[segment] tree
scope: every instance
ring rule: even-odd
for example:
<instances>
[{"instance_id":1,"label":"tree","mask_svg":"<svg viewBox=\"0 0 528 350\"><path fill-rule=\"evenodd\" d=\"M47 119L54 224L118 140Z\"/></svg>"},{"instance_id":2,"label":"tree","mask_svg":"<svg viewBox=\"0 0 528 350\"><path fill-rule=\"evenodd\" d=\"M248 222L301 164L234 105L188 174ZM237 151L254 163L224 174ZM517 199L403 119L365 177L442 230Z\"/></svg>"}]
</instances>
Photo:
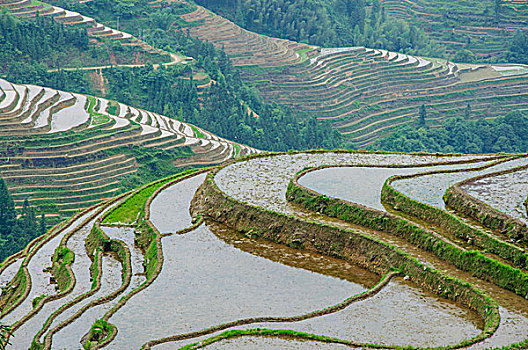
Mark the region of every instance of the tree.
<instances>
[{"instance_id":1,"label":"tree","mask_svg":"<svg viewBox=\"0 0 528 350\"><path fill-rule=\"evenodd\" d=\"M465 49L460 49L462 50L458 50L453 58L453 61L459 63L475 63L476 61L476 57L473 52L470 51Z\"/></svg>"},{"instance_id":2,"label":"tree","mask_svg":"<svg viewBox=\"0 0 528 350\"><path fill-rule=\"evenodd\" d=\"M422 104L419 110L418 126L423 127L426 125L427 112L425 104Z\"/></svg>"},{"instance_id":3,"label":"tree","mask_svg":"<svg viewBox=\"0 0 528 350\"><path fill-rule=\"evenodd\" d=\"M495 0L495 8L494 6L496 19L498 22L500 18L500 14L502 5L502 0Z\"/></svg>"},{"instance_id":4,"label":"tree","mask_svg":"<svg viewBox=\"0 0 528 350\"><path fill-rule=\"evenodd\" d=\"M470 103L467 103L467 105L464 113L464 117L467 121L468 120L471 118L471 114L472 112Z\"/></svg>"},{"instance_id":5,"label":"tree","mask_svg":"<svg viewBox=\"0 0 528 350\"><path fill-rule=\"evenodd\" d=\"M42 213L41 216L39 228L39 235L44 235L47 231L47 227L46 218L44 213Z\"/></svg>"},{"instance_id":6,"label":"tree","mask_svg":"<svg viewBox=\"0 0 528 350\"><path fill-rule=\"evenodd\" d=\"M5 237L10 235L13 229L16 224L16 213L15 209L14 202L3 179L4 178L0 178L0 237Z\"/></svg>"}]
</instances>

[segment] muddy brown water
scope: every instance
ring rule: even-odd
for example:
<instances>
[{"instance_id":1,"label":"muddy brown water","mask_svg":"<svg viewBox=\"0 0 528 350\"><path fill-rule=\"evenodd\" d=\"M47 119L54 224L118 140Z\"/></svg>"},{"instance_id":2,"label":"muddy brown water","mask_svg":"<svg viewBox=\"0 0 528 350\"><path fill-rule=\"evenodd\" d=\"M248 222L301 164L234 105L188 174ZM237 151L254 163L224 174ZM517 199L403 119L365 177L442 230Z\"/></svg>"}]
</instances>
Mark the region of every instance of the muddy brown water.
<instances>
[{"instance_id":1,"label":"muddy brown water","mask_svg":"<svg viewBox=\"0 0 528 350\"><path fill-rule=\"evenodd\" d=\"M234 164L223 169L215 178L219 188L234 198L269 209L343 227L359 230L392 244L412 254L426 264L442 271L466 280L487 291L499 304L502 318L500 327L496 334L484 343L486 347L509 344L523 340L528 337L528 303L525 299L486 282L481 281L466 273L457 269L451 264L441 260L429 253L416 248L400 238L377 231L369 230L307 211L286 202L285 195L286 189L289 181L297 172L308 166L316 166L326 164L341 164L354 163L349 159L338 159L340 155L320 155L315 159L310 159L311 155L301 155L262 158ZM427 193L434 192L435 196L424 196L428 198L440 198L447 187L470 176L476 176L475 172L455 173L461 176L443 181L441 175L438 180L429 180L425 183L416 182ZM376 155L372 157L365 157L364 161L370 164L389 164L420 163L420 160L414 159L410 156L401 157L396 154L382 160ZM511 168L528 163L527 159L520 159L497 166L485 171L491 172L506 168ZM449 177L454 174L440 174Z\"/></svg>"},{"instance_id":2,"label":"muddy brown water","mask_svg":"<svg viewBox=\"0 0 528 350\"><path fill-rule=\"evenodd\" d=\"M524 202L528 194L528 168L514 172L495 176L491 176L462 185L462 189L469 194L486 203L492 207L513 217L517 218L528 224L528 218Z\"/></svg>"},{"instance_id":3,"label":"muddy brown water","mask_svg":"<svg viewBox=\"0 0 528 350\"><path fill-rule=\"evenodd\" d=\"M432 346L451 344L470 338L479 333L483 326L482 321L475 313L434 295L401 278L397 278L392 281L378 294L364 301L355 303L343 310L333 314L295 323L286 323L252 324L234 329L261 328L271 328L290 329L362 342L377 342L386 344ZM376 281L376 277L354 265L341 260L289 248L258 239L250 239L218 224L212 224L210 227L219 238L245 251L293 266L301 266L315 271L371 284ZM224 343L241 348L254 345L264 348L288 347L288 340L249 338L244 337ZM201 338L156 346L155 349L173 349L208 337ZM294 341L290 345L294 348L308 343ZM356 277L350 277L354 271L359 271ZM320 343L308 344L316 346ZM309 265L306 261L312 261ZM328 266L332 267L329 271Z\"/></svg>"},{"instance_id":4,"label":"muddy brown water","mask_svg":"<svg viewBox=\"0 0 528 350\"><path fill-rule=\"evenodd\" d=\"M185 235L176 235L163 238L163 248L165 259L163 270L153 284L146 290L135 296L109 320L121 330L110 348L115 349L137 347L150 339L198 330L242 318L260 316L284 316L302 314L319 308L336 304L350 296L365 290L362 285L300 268L290 266L248 253L234 246L235 242L230 236L231 244L216 236L206 224ZM276 245L273 253L268 242L263 242L262 250L275 255L277 259L283 259L278 255L297 256L297 251L281 245ZM323 269L326 262L322 256L304 252L300 260L311 259ZM360 275L349 279L363 280L365 275L369 277L364 283L371 284L373 279L371 274L362 270ZM253 248L259 250L259 244L254 244ZM352 273L353 267L347 269Z\"/></svg>"},{"instance_id":5,"label":"muddy brown water","mask_svg":"<svg viewBox=\"0 0 528 350\"><path fill-rule=\"evenodd\" d=\"M225 340L207 346L207 349L220 350L232 349L235 348L251 350L266 349L290 349L294 350L301 349L319 349L323 350L328 349L351 349L351 347L345 345L324 343L320 342L310 341L294 340L286 338L276 337L240 337L236 338Z\"/></svg>"},{"instance_id":6,"label":"muddy brown water","mask_svg":"<svg viewBox=\"0 0 528 350\"><path fill-rule=\"evenodd\" d=\"M252 328L291 329L297 331L329 336L358 342L405 346L410 345L421 347L431 347L454 344L477 335L482 328L482 321L476 314L453 303L438 297L431 293L424 291L412 283L399 278L392 281L381 291L373 297L353 304L343 310L336 313L300 322L279 324L265 323L250 326Z\"/></svg>"}]
</instances>

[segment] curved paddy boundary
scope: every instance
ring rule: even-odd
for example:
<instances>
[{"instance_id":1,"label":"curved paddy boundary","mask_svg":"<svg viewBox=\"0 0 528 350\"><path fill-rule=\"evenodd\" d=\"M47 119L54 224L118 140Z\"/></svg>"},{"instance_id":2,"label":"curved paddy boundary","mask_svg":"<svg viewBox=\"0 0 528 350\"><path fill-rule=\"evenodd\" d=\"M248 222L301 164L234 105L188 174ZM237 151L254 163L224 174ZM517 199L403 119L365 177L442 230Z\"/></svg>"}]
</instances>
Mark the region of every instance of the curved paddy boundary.
<instances>
[{"instance_id":1,"label":"curved paddy boundary","mask_svg":"<svg viewBox=\"0 0 528 350\"><path fill-rule=\"evenodd\" d=\"M101 320L108 322L109 326L112 330L111 334L100 343L91 345L90 349L99 349L108 345L114 340L117 335L118 331L117 327L109 322L109 319L134 296L150 286L160 274L163 267L163 260L164 262L161 237L173 234L170 233L162 235L150 220L150 205L157 195L167 188L175 184L193 177L211 171L208 167L177 178L166 183L154 191L152 195L148 198L143 208L145 216L136 222L137 228L139 228L143 235L147 236L154 233L154 240L150 243L149 248L154 247L156 252L155 257L156 261L154 269L146 281L123 297L109 310L105 314ZM190 231L198 226L202 223L204 218L200 217L197 222L191 226L175 232L174 234L182 234ZM167 179L162 179L153 183L166 182ZM144 188L153 184L152 183L141 187ZM147 257L144 261L149 265ZM132 195L140 191L135 190ZM120 205L124 202L123 200Z\"/></svg>"},{"instance_id":2,"label":"curved paddy boundary","mask_svg":"<svg viewBox=\"0 0 528 350\"><path fill-rule=\"evenodd\" d=\"M90 290L80 295L71 301L63 305L49 316L41 329L34 338L34 345L36 349L51 349L52 339L53 335L82 316L82 314L90 308L112 300L125 290L130 283L132 273L129 248L122 241L113 239L111 240L100 230L98 221L97 220L92 231L100 235L97 248L94 259L97 267L96 274L96 282ZM123 270L122 277L123 281L121 287L110 294L92 301L76 311L73 315L55 327L46 334L44 338L44 343L40 343L41 336L48 330L52 323L61 313L82 301L93 295L100 290L101 285L102 267L102 256L105 251L104 244L107 241L110 245L110 251L116 252L119 261L121 262Z\"/></svg>"},{"instance_id":3,"label":"curved paddy boundary","mask_svg":"<svg viewBox=\"0 0 528 350\"><path fill-rule=\"evenodd\" d=\"M212 337L206 339L200 342L187 345L180 348L180 350L190 350L203 348L214 343L224 340L241 337L278 337L307 340L319 342L348 345L352 347L375 348L392 348L388 346L369 344L363 344L337 338L289 330L281 329L275 329L255 328L257 329L235 330L227 331Z\"/></svg>"},{"instance_id":4,"label":"curved paddy boundary","mask_svg":"<svg viewBox=\"0 0 528 350\"><path fill-rule=\"evenodd\" d=\"M464 347L481 341L491 336L499 326L500 318L496 302L481 290L466 282L425 265L413 256L390 244L359 231L350 229L346 229L318 222L305 220L297 217L276 212L236 200L220 190L213 179L218 169L210 173L193 200L192 211L199 212L240 232L253 235L296 248L302 248L350 261L379 274L383 274L392 269L397 269L411 278L414 282L440 296L457 302L477 312L485 321L484 330L476 336L456 344L442 347L442 349L451 349Z\"/></svg>"},{"instance_id":5,"label":"curved paddy boundary","mask_svg":"<svg viewBox=\"0 0 528 350\"><path fill-rule=\"evenodd\" d=\"M20 269L23 270L26 277L27 285L24 293L10 309L3 314L2 317L6 316L22 303L28 296L31 290L31 278L27 266L33 256L43 245L69 227L78 219L98 206L94 205L89 208L73 216L69 219L56 225L45 234L36 238L28 244L24 250L13 255L7 258L5 262L13 263L18 257L24 257L24 261ZM8 267L5 264L3 268Z\"/></svg>"},{"instance_id":6,"label":"curved paddy boundary","mask_svg":"<svg viewBox=\"0 0 528 350\"><path fill-rule=\"evenodd\" d=\"M31 349L42 349L46 346L39 341L40 337L48 330L52 323L54 319L60 315L64 311L72 306L88 297L99 290L101 285L102 265L102 252L98 252L96 258L97 275L95 287L89 291L80 295L76 298L70 302L62 305L49 316L46 320L43 326L35 336L31 345Z\"/></svg>"},{"instance_id":7,"label":"curved paddy boundary","mask_svg":"<svg viewBox=\"0 0 528 350\"><path fill-rule=\"evenodd\" d=\"M478 167L463 169L457 169L441 171L433 171L416 174L391 176L383 185L381 197L382 202L389 205L396 210L428 222L450 232L453 232L457 237L467 241L471 240L472 244L491 253L495 254L512 264L512 266L524 269L528 268L528 255L524 250L517 246L496 237L468 224L459 218L446 211L412 199L403 194L395 189L392 185L395 181L406 179L415 178L427 175L473 171L480 171L495 165L515 159L515 158L507 159ZM452 196L450 190L459 184L468 182L469 180L465 180L453 186L447 190L444 196L444 201L452 203L448 206L459 212L465 213L465 210L457 208L458 202ZM487 214L488 206L484 203L471 196L474 201L465 203L471 203L470 209L474 211L478 210ZM528 168L528 166L523 166L494 173L491 174L502 174L513 172L522 168ZM514 219L494 209L490 208L500 217L511 218L512 222L524 224L518 220L514 221ZM490 173L469 179L472 180L490 176ZM461 192L465 194L458 186L454 191ZM526 225L523 226L519 225L514 228L526 228ZM480 208L480 202L487 207Z\"/></svg>"},{"instance_id":8,"label":"curved paddy boundary","mask_svg":"<svg viewBox=\"0 0 528 350\"><path fill-rule=\"evenodd\" d=\"M380 281L373 287L361 293L352 296L337 304L322 309L299 315L294 316L274 317L257 317L241 319L225 323L215 326L197 331L161 338L156 340L152 340L144 344L141 349L149 350L153 346L165 343L195 338L238 326L247 325L258 323L276 323L297 322L322 316L331 314L342 310L349 306L355 302L367 299L375 295L383 289L390 281L394 277L401 275L400 271L391 271L382 277ZM353 343L358 346L366 346L366 344L360 343ZM394 348L390 346L385 348Z\"/></svg>"},{"instance_id":9,"label":"curved paddy boundary","mask_svg":"<svg viewBox=\"0 0 528 350\"><path fill-rule=\"evenodd\" d=\"M96 207L95 205L75 215L66 221L57 224L46 233L34 239L27 245L25 249L5 259L0 269L0 274L2 272L19 258L25 258L19 271L22 270L26 280L26 287L21 297L5 312L1 316L2 318L9 314L25 300L29 294L31 289L31 278L27 266L30 260L37 250L69 226L83 215ZM37 245L35 251L33 248Z\"/></svg>"},{"instance_id":10,"label":"curved paddy boundary","mask_svg":"<svg viewBox=\"0 0 528 350\"><path fill-rule=\"evenodd\" d=\"M55 327L47 333L44 339L44 349L47 350L51 349L52 345L52 336L62 329L71 324L80 317L85 312L91 308L111 301L113 300L126 290L130 284L132 275L131 262L131 255L128 247L123 241L112 239L111 241L112 245L116 245L122 248L125 256L122 258L116 250L123 267L123 281L120 287L111 293L107 295L94 300L85 305L76 311L72 316ZM102 275L102 271L100 268L98 277L96 289L99 290L101 286L100 276ZM91 294L86 296L81 299L82 301L96 292L90 293Z\"/></svg>"},{"instance_id":11,"label":"curved paddy boundary","mask_svg":"<svg viewBox=\"0 0 528 350\"><path fill-rule=\"evenodd\" d=\"M475 181L486 178L513 173L519 171L528 169L528 165L478 176L461 181L448 188L444 196L446 206L456 211L475 220L483 226L508 237L515 240L519 240L528 243L528 225L517 218L513 217L494 208L463 190L462 186ZM528 199L524 204L528 203ZM526 262L528 265L528 258Z\"/></svg>"},{"instance_id":12,"label":"curved paddy boundary","mask_svg":"<svg viewBox=\"0 0 528 350\"><path fill-rule=\"evenodd\" d=\"M296 175L289 184L286 196L288 200L305 207L306 209L319 211L329 216L341 219L348 222L401 237L410 243L426 251L431 252L441 259L454 264L457 268L471 273L475 276L511 291L523 297L528 294L528 276L526 272L488 257L477 251L469 251L459 246L442 236L432 231L394 214L378 210L337 198L323 195L303 186L298 183L298 179L314 169L308 169ZM427 213L432 212L436 213L436 209L419 202L411 200L394 190L389 192L388 186L384 186L386 192L381 195L386 202L395 197L403 201L397 206L400 211L405 207L412 208L417 212L423 210ZM494 242L498 248L501 241L495 240ZM427 215L423 215L426 221L431 219ZM505 255L512 251L504 249ZM460 223L459 227L466 227ZM474 233L481 233L477 229ZM519 254L525 254L521 250Z\"/></svg>"},{"instance_id":13,"label":"curved paddy boundary","mask_svg":"<svg viewBox=\"0 0 528 350\"><path fill-rule=\"evenodd\" d=\"M18 306L28 297L31 290L31 278L28 270L27 269L27 265L33 256L41 247L59 234L59 233L68 228L78 219L87 213L97 208L98 208L94 213L89 216L78 225L70 232L68 233L69 237L79 230L100 214L106 208L121 198L124 195L120 195L101 204L97 204L79 213L68 220L59 230L51 231L46 235L40 237L31 242L28 247L32 246L34 242L40 241L29 253L23 263L22 267L29 278L27 280L27 287L23 296L19 301L16 307ZM63 297L72 291L76 282L71 266L68 264L66 268L70 277L70 282L67 288L62 292L44 297L29 313L25 315L11 326L11 332L15 331L39 312L47 302L59 299ZM10 336L8 333L6 341L9 341Z\"/></svg>"}]
</instances>

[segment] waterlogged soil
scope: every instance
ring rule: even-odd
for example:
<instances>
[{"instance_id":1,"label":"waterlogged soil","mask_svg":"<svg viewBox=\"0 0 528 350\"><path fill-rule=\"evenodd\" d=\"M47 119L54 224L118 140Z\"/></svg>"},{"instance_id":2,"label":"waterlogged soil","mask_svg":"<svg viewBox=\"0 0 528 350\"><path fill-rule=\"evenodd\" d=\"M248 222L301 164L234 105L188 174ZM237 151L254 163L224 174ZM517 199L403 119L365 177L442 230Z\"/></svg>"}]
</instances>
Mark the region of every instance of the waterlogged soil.
<instances>
[{"instance_id":1,"label":"waterlogged soil","mask_svg":"<svg viewBox=\"0 0 528 350\"><path fill-rule=\"evenodd\" d=\"M135 296L109 320L119 328L119 333L109 348L118 349L137 347L149 340L166 336L194 331L242 318L260 316L288 316L301 314L338 303L351 296L365 290L360 284L279 263L241 250L216 236L207 225L203 225L188 234L170 236L163 239L163 249L165 260L163 270L151 287ZM288 247L277 245L275 255L295 255L295 251ZM324 265L324 257L314 255L313 261L319 261L319 265ZM310 259L310 253L305 253L303 259ZM260 251L257 244L255 250Z\"/></svg>"},{"instance_id":2,"label":"waterlogged soil","mask_svg":"<svg viewBox=\"0 0 528 350\"><path fill-rule=\"evenodd\" d=\"M22 264L23 260L23 258L19 258L13 262L3 270L0 276L0 288L4 287L14 278Z\"/></svg>"},{"instance_id":3,"label":"waterlogged soil","mask_svg":"<svg viewBox=\"0 0 528 350\"><path fill-rule=\"evenodd\" d=\"M207 346L206 349L215 350L223 350L236 348L249 350L270 349L306 350L315 349L319 349L323 350L328 349L354 349L346 345L325 343L313 341L294 340L290 338L274 337L258 337L244 336L220 341ZM157 346L155 350L159 350Z\"/></svg>"},{"instance_id":4,"label":"waterlogged soil","mask_svg":"<svg viewBox=\"0 0 528 350\"><path fill-rule=\"evenodd\" d=\"M179 182L169 187L158 194L151 204L150 209L150 220L158 229L162 233L172 233L190 226L192 219L189 212L190 203L197 189L205 180L206 174L201 174L184 181Z\"/></svg>"},{"instance_id":5,"label":"waterlogged soil","mask_svg":"<svg viewBox=\"0 0 528 350\"><path fill-rule=\"evenodd\" d=\"M454 344L473 337L480 333L483 327L483 322L476 314L449 301L440 298L429 292L424 291L412 283L399 278L392 281L379 293L365 300L354 303L342 311L316 318L294 323L275 324L269 323L259 324L250 328L291 329L297 331L340 338L357 342L404 346L409 345L421 347L431 347Z\"/></svg>"},{"instance_id":6,"label":"waterlogged soil","mask_svg":"<svg viewBox=\"0 0 528 350\"><path fill-rule=\"evenodd\" d=\"M435 170L460 169L482 165L486 163L471 163L469 164L463 164L409 168L391 168L369 167L342 167L328 168L310 172L303 176L299 180L299 184L322 194L343 199L351 202L361 204L373 208L384 211L385 209L380 200L383 185L388 178L394 175L415 174Z\"/></svg>"},{"instance_id":7,"label":"waterlogged soil","mask_svg":"<svg viewBox=\"0 0 528 350\"><path fill-rule=\"evenodd\" d=\"M1 319L3 324L12 324L28 313L33 309L32 302L34 298L43 294L49 295L56 294L55 285L50 283L50 279L51 273L42 271L47 267L51 266L51 258L55 250L64 236L76 227L89 216L94 212L89 212L78 219L72 224L63 230L40 248L30 260L27 267L31 276L32 286L28 298L11 313L5 317ZM21 328L15 332L15 338L22 338L16 334L23 332Z\"/></svg>"},{"instance_id":8,"label":"waterlogged soil","mask_svg":"<svg viewBox=\"0 0 528 350\"><path fill-rule=\"evenodd\" d=\"M528 164L528 157L514 160L503 163L478 171L473 171L453 173L445 173L426 175L418 177L395 181L391 184L395 189L411 198L430 205L443 209L445 209L445 204L442 197L445 192L448 188L456 183L469 178L504 170L511 169Z\"/></svg>"},{"instance_id":9,"label":"waterlogged soil","mask_svg":"<svg viewBox=\"0 0 528 350\"><path fill-rule=\"evenodd\" d=\"M15 331L14 336L11 340L12 345L8 348L17 349L21 349L29 347L34 337L41 328L50 314L64 304L72 300L77 296L81 294L89 288L89 273L90 260L85 257L86 253L82 242L84 236L89 232L89 228L93 223L93 221L86 225L77 232L73 234L67 246L75 252L75 260L72 266L73 273L79 275L76 285L71 293L60 299L54 300L46 303L40 311L23 324L20 328ZM51 265L51 257L65 234L76 228L84 220L92 213L90 212L76 221L69 227L42 247L31 260L28 266L33 283L30 295L14 312L20 318L33 309L32 301L35 297L43 294L48 295L52 295L58 293L55 289L55 285L48 282L51 274L41 271L46 267ZM13 315L6 316L6 324L8 318ZM84 268L88 273L84 273Z\"/></svg>"},{"instance_id":10,"label":"waterlogged soil","mask_svg":"<svg viewBox=\"0 0 528 350\"><path fill-rule=\"evenodd\" d=\"M469 194L494 208L511 216L517 218L528 224L528 218L524 204L528 191L528 168L514 172L495 176L491 176L465 184L461 188Z\"/></svg>"},{"instance_id":11,"label":"waterlogged soil","mask_svg":"<svg viewBox=\"0 0 528 350\"><path fill-rule=\"evenodd\" d=\"M488 292L501 306L501 325L499 331L486 343L490 346L515 343L524 340L528 334L528 304L525 299L491 284L475 278L469 274L457 269L451 264L441 260L429 253L415 247L400 238L381 232L367 229L305 210L286 201L285 194L288 183L294 175L305 167L329 164L333 161L338 164L345 164L354 163L353 157L338 158L343 155L333 154L309 155L302 154L293 156L289 155L277 157L260 158L228 166L214 178L220 189L236 199L271 210L289 214L294 214L303 218L364 232L372 236L394 245L415 256L425 264L467 281ZM419 180L407 187L411 189L418 186L426 193L434 192L441 202L442 195L449 186L468 177L475 176L483 172L492 172L508 168L513 168L528 163L528 159L519 159L495 166L480 172L468 172L449 174L440 174L439 179L434 178L424 183ZM369 155L371 164L382 164L384 160L386 164L401 163L403 159L410 163L413 156L393 156L392 163L386 159L382 160L380 155ZM455 175L444 183L440 180ZM434 190L429 190L428 186L432 186ZM414 198L426 202L423 198ZM416 163L421 161L416 159ZM416 178L421 179L426 176Z\"/></svg>"},{"instance_id":12,"label":"waterlogged soil","mask_svg":"<svg viewBox=\"0 0 528 350\"><path fill-rule=\"evenodd\" d=\"M135 243L135 229L130 227L109 227L101 226L101 228L109 238L120 240L128 246L131 258L132 278L128 290L134 289L146 280L146 278L143 264L144 262L144 255L142 251Z\"/></svg>"},{"instance_id":13,"label":"waterlogged soil","mask_svg":"<svg viewBox=\"0 0 528 350\"><path fill-rule=\"evenodd\" d=\"M253 205L266 207L268 209L285 213L292 214L285 197L287 187L290 180L300 171L307 167L315 167L325 165L375 165L379 166L386 165L423 165L429 163L447 162L476 159L475 156L456 157L452 156L423 156L392 154L331 153L311 154L302 153L293 155L289 154L269 157L258 158L243 162L238 162L223 169L215 176L215 181L221 190L234 198Z\"/></svg>"},{"instance_id":14,"label":"waterlogged soil","mask_svg":"<svg viewBox=\"0 0 528 350\"><path fill-rule=\"evenodd\" d=\"M73 291L63 298L52 303L58 305L62 305L72 300L76 297L90 290L91 285L89 268L92 263L87 255L84 241L87 235L88 235L95 220L93 220L70 238L67 243L67 247L73 251L75 255L75 259L72 265L72 270L76 278L76 282ZM58 316L52 323L51 329L68 317L68 314L73 313L77 306L74 306ZM42 316L35 316L35 318L46 317L42 312Z\"/></svg>"},{"instance_id":15,"label":"waterlogged soil","mask_svg":"<svg viewBox=\"0 0 528 350\"><path fill-rule=\"evenodd\" d=\"M81 348L80 339L89 331L91 326L97 318L103 315L94 314L88 310L82 316L54 335L51 348L63 350L75 348ZM92 301L110 294L121 286L122 281L121 276L122 267L120 262L110 255L105 255L103 258L103 273L101 277L101 287L99 291L79 304L65 315L70 316L78 309Z\"/></svg>"}]
</instances>

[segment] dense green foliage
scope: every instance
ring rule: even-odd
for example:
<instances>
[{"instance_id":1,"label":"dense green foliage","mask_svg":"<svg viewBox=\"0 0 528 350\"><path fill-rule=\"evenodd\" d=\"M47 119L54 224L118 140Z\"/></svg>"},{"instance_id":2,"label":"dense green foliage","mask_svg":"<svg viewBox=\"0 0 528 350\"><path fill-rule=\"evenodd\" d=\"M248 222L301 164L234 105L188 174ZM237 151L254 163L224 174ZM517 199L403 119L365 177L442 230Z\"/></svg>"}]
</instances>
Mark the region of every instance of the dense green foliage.
<instances>
[{"instance_id":1,"label":"dense green foliage","mask_svg":"<svg viewBox=\"0 0 528 350\"><path fill-rule=\"evenodd\" d=\"M27 198L24 202L23 207L18 218L13 200L3 179L0 177L0 261L24 248L32 239L46 232L45 221L44 215L42 216L40 229L35 216L35 209L30 206Z\"/></svg>"},{"instance_id":2,"label":"dense green foliage","mask_svg":"<svg viewBox=\"0 0 528 350\"><path fill-rule=\"evenodd\" d=\"M516 111L494 120L479 119L475 120L469 120L463 117L449 118L438 128L419 127L418 129L409 125L403 127L391 135L376 142L372 148L393 151L413 152L420 151L436 152L483 153L508 152L526 152L528 148L528 141L525 137L528 133L528 116L522 112Z\"/></svg>"},{"instance_id":3,"label":"dense green foliage","mask_svg":"<svg viewBox=\"0 0 528 350\"><path fill-rule=\"evenodd\" d=\"M172 52L180 51L194 59L194 65L177 65L155 69L149 65L137 68L115 67L102 71L108 83L105 97L192 123L223 137L261 149L278 151L324 147L333 148L340 145L342 137L328 125L319 123L311 116L274 104L265 103L255 90L246 86L224 52L215 48L210 44L171 28L170 24L178 21L178 14L190 11L189 5L177 3L154 9L145 1L140 0L127 3L135 17L127 22L128 15L121 18L121 27L125 30L140 27L142 38L156 46ZM10 75L11 80L16 82L41 84L64 90L93 94L89 74L81 71L69 71L49 72L31 67L25 67ZM122 6L118 0L108 1L95 1L71 7L82 7L83 13L104 19L115 18L115 13L104 9ZM204 75L208 78L203 82L214 80L209 88L204 86L200 96L197 87L199 83L191 78L196 73Z\"/></svg>"},{"instance_id":4,"label":"dense green foliage","mask_svg":"<svg viewBox=\"0 0 528 350\"><path fill-rule=\"evenodd\" d=\"M507 61L519 63L528 64L528 37L526 33L520 31L516 31L505 54Z\"/></svg>"},{"instance_id":5,"label":"dense green foliage","mask_svg":"<svg viewBox=\"0 0 528 350\"><path fill-rule=\"evenodd\" d=\"M149 197L159 188L168 182L197 171L199 169L190 169L160 181L155 182L148 186L143 188L129 197L118 206L117 206L105 215L103 223L134 223L138 218L139 214L143 212L146 203Z\"/></svg>"},{"instance_id":6,"label":"dense green foliage","mask_svg":"<svg viewBox=\"0 0 528 350\"><path fill-rule=\"evenodd\" d=\"M66 27L46 17L38 17L33 21L22 21L13 16L3 8L0 18L0 62L2 62L2 72L13 66L15 62L20 63L30 61L44 64L51 67L56 67L73 55L78 56L90 47L86 29L74 27Z\"/></svg>"},{"instance_id":7,"label":"dense green foliage","mask_svg":"<svg viewBox=\"0 0 528 350\"><path fill-rule=\"evenodd\" d=\"M318 0L314 1L298 0L260 0L256 1L240 0L197 0L198 3L233 21L246 29L268 35L327 47L348 46L363 46L386 49L393 51L411 53L439 57L444 55L442 48L432 43L420 26L412 25L405 21L387 17L384 8L378 0L370 2L363 0Z\"/></svg>"},{"instance_id":8,"label":"dense green foliage","mask_svg":"<svg viewBox=\"0 0 528 350\"><path fill-rule=\"evenodd\" d=\"M128 46L122 46L118 41L98 41L90 43L86 28L77 26L68 26L55 22L52 17L37 17L33 20L25 20L19 19L9 13L4 8L0 15L0 74L6 75L7 79L14 81L28 81L34 84L59 86L67 88L79 83L79 75L74 73L67 73L63 72L58 76L52 75L47 72L48 68L92 66L128 63L134 63L139 49ZM163 58L150 55L143 55L140 59L148 61L158 62Z\"/></svg>"}]
</instances>

